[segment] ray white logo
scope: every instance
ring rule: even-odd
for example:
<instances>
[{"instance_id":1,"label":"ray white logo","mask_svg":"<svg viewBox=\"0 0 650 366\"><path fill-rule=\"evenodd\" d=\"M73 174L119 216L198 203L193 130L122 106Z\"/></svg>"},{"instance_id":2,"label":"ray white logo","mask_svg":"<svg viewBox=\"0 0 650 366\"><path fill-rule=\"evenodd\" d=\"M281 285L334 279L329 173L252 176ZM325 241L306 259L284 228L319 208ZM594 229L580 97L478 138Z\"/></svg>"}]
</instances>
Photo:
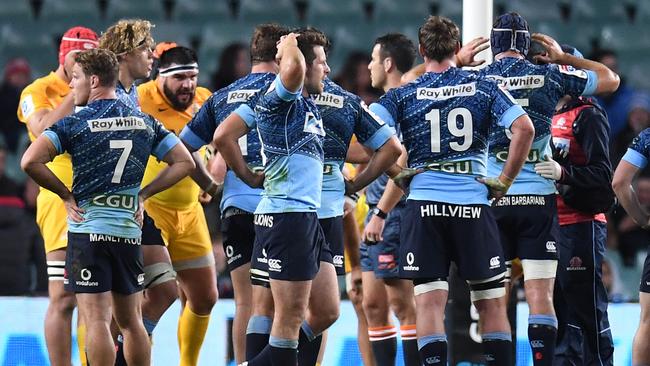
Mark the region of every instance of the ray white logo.
<instances>
[{"instance_id":1,"label":"ray white logo","mask_svg":"<svg viewBox=\"0 0 650 366\"><path fill-rule=\"evenodd\" d=\"M227 104L247 102L255 93L259 91L259 89L240 89L242 90L237 90L229 92L227 98L226 102Z\"/></svg>"},{"instance_id":2,"label":"ray white logo","mask_svg":"<svg viewBox=\"0 0 650 366\"><path fill-rule=\"evenodd\" d=\"M547 252L552 253L556 253L557 249L556 250L556 245L555 241L548 241L547 240L546 245Z\"/></svg>"},{"instance_id":3,"label":"ray white logo","mask_svg":"<svg viewBox=\"0 0 650 366\"><path fill-rule=\"evenodd\" d=\"M464 84L452 86L446 86L438 88L417 88L416 95L417 100L445 100L456 97L470 96L476 94L476 87L475 83L470 83L468 84Z\"/></svg>"},{"instance_id":4,"label":"ray white logo","mask_svg":"<svg viewBox=\"0 0 650 366\"><path fill-rule=\"evenodd\" d=\"M419 266L415 266L413 265L415 261L415 257L413 252L408 252L406 257L407 265L402 268L406 271L419 271Z\"/></svg>"},{"instance_id":5,"label":"ray white logo","mask_svg":"<svg viewBox=\"0 0 650 366\"><path fill-rule=\"evenodd\" d=\"M344 104L344 97L330 93L322 92L324 93L312 95L312 99L313 98L316 105L323 106L327 106L337 108L343 108Z\"/></svg>"},{"instance_id":6,"label":"ray white logo","mask_svg":"<svg viewBox=\"0 0 650 366\"><path fill-rule=\"evenodd\" d=\"M76 279L75 284L79 286L90 287L96 287L99 285L98 282L94 281L90 281L92 275L91 271L86 268L84 268L80 271L80 275L81 281L77 280Z\"/></svg>"},{"instance_id":7,"label":"ray white logo","mask_svg":"<svg viewBox=\"0 0 650 366\"><path fill-rule=\"evenodd\" d=\"M268 267L270 271L281 272L282 268L281 260L277 259L268 259Z\"/></svg>"},{"instance_id":8,"label":"ray white logo","mask_svg":"<svg viewBox=\"0 0 650 366\"><path fill-rule=\"evenodd\" d=\"M531 89L540 88L544 86L544 76L540 75L525 75L527 76L511 77L506 78L498 76L491 76L490 79L494 80L500 87L506 90L510 90Z\"/></svg>"},{"instance_id":9,"label":"ray white logo","mask_svg":"<svg viewBox=\"0 0 650 366\"><path fill-rule=\"evenodd\" d=\"M489 262L490 264L489 270L490 269L495 269L500 267L500 260L499 256L494 256L496 257L492 257Z\"/></svg>"},{"instance_id":10,"label":"ray white logo","mask_svg":"<svg viewBox=\"0 0 650 366\"><path fill-rule=\"evenodd\" d=\"M132 130L143 130L147 128L145 121L141 117L136 117L130 116L132 117L99 118L101 119L88 120L87 122L91 132L123 131Z\"/></svg>"}]
</instances>

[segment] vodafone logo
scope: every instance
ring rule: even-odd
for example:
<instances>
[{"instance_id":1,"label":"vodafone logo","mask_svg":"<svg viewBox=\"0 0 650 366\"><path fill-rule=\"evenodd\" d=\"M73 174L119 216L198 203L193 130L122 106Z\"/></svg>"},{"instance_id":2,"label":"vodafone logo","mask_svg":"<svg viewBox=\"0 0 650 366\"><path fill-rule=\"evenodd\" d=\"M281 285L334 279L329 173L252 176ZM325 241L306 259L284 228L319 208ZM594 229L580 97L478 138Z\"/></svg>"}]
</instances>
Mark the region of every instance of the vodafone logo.
<instances>
[{"instance_id":1,"label":"vodafone logo","mask_svg":"<svg viewBox=\"0 0 650 366\"><path fill-rule=\"evenodd\" d=\"M81 270L80 275L82 279L82 280L86 281L90 280L90 279L92 275L91 271L89 271L89 270L85 268Z\"/></svg>"}]
</instances>

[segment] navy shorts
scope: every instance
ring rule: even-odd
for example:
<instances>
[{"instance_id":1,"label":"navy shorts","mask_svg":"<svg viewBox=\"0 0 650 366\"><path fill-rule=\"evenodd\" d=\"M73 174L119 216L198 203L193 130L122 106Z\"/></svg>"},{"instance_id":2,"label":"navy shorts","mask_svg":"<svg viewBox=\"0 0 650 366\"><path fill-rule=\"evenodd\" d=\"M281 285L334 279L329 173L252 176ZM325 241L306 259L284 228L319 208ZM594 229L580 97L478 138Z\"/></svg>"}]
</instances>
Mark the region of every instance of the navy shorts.
<instances>
[{"instance_id":1,"label":"navy shorts","mask_svg":"<svg viewBox=\"0 0 650 366\"><path fill-rule=\"evenodd\" d=\"M482 280L495 277L505 273L502 250L498 240L498 230L491 208L486 205L460 205L428 201L408 200L403 215L402 245L400 249L400 277L408 279L417 279L429 280L447 278L451 261L456 263L461 278L468 281Z\"/></svg>"},{"instance_id":2,"label":"navy shorts","mask_svg":"<svg viewBox=\"0 0 650 366\"><path fill-rule=\"evenodd\" d=\"M143 290L144 275L141 239L129 239L100 234L85 234L68 232L68 244L66 252L66 265L64 279L65 290L76 293L98 293L112 291L125 295L129 295Z\"/></svg>"},{"instance_id":3,"label":"navy shorts","mask_svg":"<svg viewBox=\"0 0 650 366\"><path fill-rule=\"evenodd\" d=\"M162 236L161 230L156 226L153 219L144 211L143 223L142 230L142 245L156 245L165 246L165 242Z\"/></svg>"},{"instance_id":4,"label":"navy shorts","mask_svg":"<svg viewBox=\"0 0 650 366\"><path fill-rule=\"evenodd\" d=\"M254 218L253 214L235 207L228 207L224 212L222 216L221 227L224 249L227 259L227 267L230 272L243 265L249 263L251 259L255 237Z\"/></svg>"},{"instance_id":5,"label":"navy shorts","mask_svg":"<svg viewBox=\"0 0 650 366\"><path fill-rule=\"evenodd\" d=\"M312 212L293 212L289 213L256 214L254 219L255 231L255 245L251 267L251 274L260 267L264 268L262 264L266 259L266 271L270 279L293 281L303 281L312 280L316 275L319 269L321 253L326 242L316 214ZM261 251L262 257L258 257Z\"/></svg>"},{"instance_id":6,"label":"navy shorts","mask_svg":"<svg viewBox=\"0 0 650 366\"><path fill-rule=\"evenodd\" d=\"M642 276L640 286L640 292L646 293L650 293L650 247L649 245L647 255L644 263Z\"/></svg>"},{"instance_id":7,"label":"navy shorts","mask_svg":"<svg viewBox=\"0 0 650 366\"><path fill-rule=\"evenodd\" d=\"M556 195L513 195L505 196L493 206L493 210L499 230L501 243L506 261L511 261L516 258L532 260L557 260L557 239L559 228L557 216Z\"/></svg>"},{"instance_id":8,"label":"navy shorts","mask_svg":"<svg viewBox=\"0 0 650 366\"><path fill-rule=\"evenodd\" d=\"M343 232L343 217L340 216L329 218L319 219L320 225L323 231L327 245L322 248L320 261L325 262L332 263L336 270L337 275L345 275L344 255Z\"/></svg>"},{"instance_id":9,"label":"navy shorts","mask_svg":"<svg viewBox=\"0 0 650 366\"><path fill-rule=\"evenodd\" d=\"M361 265L362 272L374 271L376 278L381 278L385 279L394 278L399 278L399 252L401 240L400 236L403 211L406 207L404 202L400 202L389 212L385 222L384 230L382 234L383 240L375 244L361 243L360 247ZM369 222L373 215L370 211L365 219L365 225Z\"/></svg>"}]
</instances>

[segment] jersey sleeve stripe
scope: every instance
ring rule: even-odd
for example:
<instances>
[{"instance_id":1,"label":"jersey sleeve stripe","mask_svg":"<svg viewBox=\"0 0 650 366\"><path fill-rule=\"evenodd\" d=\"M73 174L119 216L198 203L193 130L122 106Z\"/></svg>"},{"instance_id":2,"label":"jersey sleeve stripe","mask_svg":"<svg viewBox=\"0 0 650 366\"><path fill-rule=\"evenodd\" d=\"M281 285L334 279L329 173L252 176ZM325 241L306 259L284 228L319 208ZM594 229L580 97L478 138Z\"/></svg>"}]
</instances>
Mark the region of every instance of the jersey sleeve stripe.
<instances>
[{"instance_id":1,"label":"jersey sleeve stripe","mask_svg":"<svg viewBox=\"0 0 650 366\"><path fill-rule=\"evenodd\" d=\"M154 147L153 154L155 156L161 161L169 151L180 142L179 138L171 133L165 137L158 145Z\"/></svg>"},{"instance_id":2,"label":"jersey sleeve stripe","mask_svg":"<svg viewBox=\"0 0 650 366\"><path fill-rule=\"evenodd\" d=\"M232 113L236 113L239 117L243 119L248 128L254 128L256 124L255 115L254 111L246 104L242 104Z\"/></svg>"},{"instance_id":3,"label":"jersey sleeve stripe","mask_svg":"<svg viewBox=\"0 0 650 366\"><path fill-rule=\"evenodd\" d=\"M54 132L49 130L46 130L41 134L45 137L53 144L58 154L62 154L64 152L62 148L61 142L58 135Z\"/></svg>"},{"instance_id":4,"label":"jersey sleeve stripe","mask_svg":"<svg viewBox=\"0 0 650 366\"><path fill-rule=\"evenodd\" d=\"M394 131L387 125L385 124L380 128L368 139L364 142L362 142L364 145L374 150L378 150L382 146L394 135Z\"/></svg>"},{"instance_id":5,"label":"jersey sleeve stripe","mask_svg":"<svg viewBox=\"0 0 650 366\"><path fill-rule=\"evenodd\" d=\"M183 141L193 148L198 150L203 146L210 143L205 141L200 137L194 133L189 126L185 126L181 132L179 136Z\"/></svg>"},{"instance_id":6,"label":"jersey sleeve stripe","mask_svg":"<svg viewBox=\"0 0 650 366\"><path fill-rule=\"evenodd\" d=\"M628 148L627 152L625 154L622 159L635 166L640 169L642 169L646 167L647 163L648 162L646 157L637 151L633 149Z\"/></svg>"},{"instance_id":7,"label":"jersey sleeve stripe","mask_svg":"<svg viewBox=\"0 0 650 366\"><path fill-rule=\"evenodd\" d=\"M498 124L503 127L509 129L514 121L521 116L526 114L523 108L519 105L513 105L505 111L501 116Z\"/></svg>"},{"instance_id":8,"label":"jersey sleeve stripe","mask_svg":"<svg viewBox=\"0 0 650 366\"><path fill-rule=\"evenodd\" d=\"M280 75L278 75L274 81L275 85L275 89L277 93L280 98L286 101L290 101L294 100L299 96L302 91L302 87L297 90L298 91L293 92L289 91L282 83Z\"/></svg>"},{"instance_id":9,"label":"jersey sleeve stripe","mask_svg":"<svg viewBox=\"0 0 650 366\"><path fill-rule=\"evenodd\" d=\"M377 115L380 119L386 123L391 126L395 126L395 122L391 114L390 113L385 107L378 103L373 103L369 106L369 110Z\"/></svg>"},{"instance_id":10,"label":"jersey sleeve stripe","mask_svg":"<svg viewBox=\"0 0 650 366\"><path fill-rule=\"evenodd\" d=\"M582 95L586 96L590 96L595 94L598 84L598 78L597 73L591 70L585 70L585 71L587 75L587 80L584 91L583 91Z\"/></svg>"}]
</instances>

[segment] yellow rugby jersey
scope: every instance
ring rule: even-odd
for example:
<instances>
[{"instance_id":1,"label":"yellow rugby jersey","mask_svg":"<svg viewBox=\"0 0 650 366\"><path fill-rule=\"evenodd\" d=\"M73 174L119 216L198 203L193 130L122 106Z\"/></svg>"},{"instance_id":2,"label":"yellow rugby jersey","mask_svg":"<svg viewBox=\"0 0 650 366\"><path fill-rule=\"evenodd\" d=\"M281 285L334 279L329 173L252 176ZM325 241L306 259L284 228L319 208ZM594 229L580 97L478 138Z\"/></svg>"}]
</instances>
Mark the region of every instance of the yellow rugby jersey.
<instances>
[{"instance_id":1,"label":"yellow rugby jersey","mask_svg":"<svg viewBox=\"0 0 650 366\"><path fill-rule=\"evenodd\" d=\"M53 71L48 75L37 79L26 87L21 94L17 114L19 120L27 125L28 133L31 141L35 141L36 137L29 128L27 124L28 120L34 112L44 109L52 110L56 108L70 91L69 85L63 80L57 76ZM53 161L47 164L48 167L70 190L72 186L72 167L71 158L68 152L55 157Z\"/></svg>"},{"instance_id":2,"label":"yellow rugby jersey","mask_svg":"<svg viewBox=\"0 0 650 366\"><path fill-rule=\"evenodd\" d=\"M158 89L156 80L152 80L137 87L138 98L142 112L149 114L158 120L169 130L178 135L211 94L210 90L201 87L197 87L193 104L184 111L179 111L173 108L162 92ZM188 208L197 203L200 192L199 187L190 177L186 177L179 182L165 191L161 192L150 198L155 201L168 207L179 209ZM154 157L150 156L141 186L149 184L168 164L159 161Z\"/></svg>"}]
</instances>

